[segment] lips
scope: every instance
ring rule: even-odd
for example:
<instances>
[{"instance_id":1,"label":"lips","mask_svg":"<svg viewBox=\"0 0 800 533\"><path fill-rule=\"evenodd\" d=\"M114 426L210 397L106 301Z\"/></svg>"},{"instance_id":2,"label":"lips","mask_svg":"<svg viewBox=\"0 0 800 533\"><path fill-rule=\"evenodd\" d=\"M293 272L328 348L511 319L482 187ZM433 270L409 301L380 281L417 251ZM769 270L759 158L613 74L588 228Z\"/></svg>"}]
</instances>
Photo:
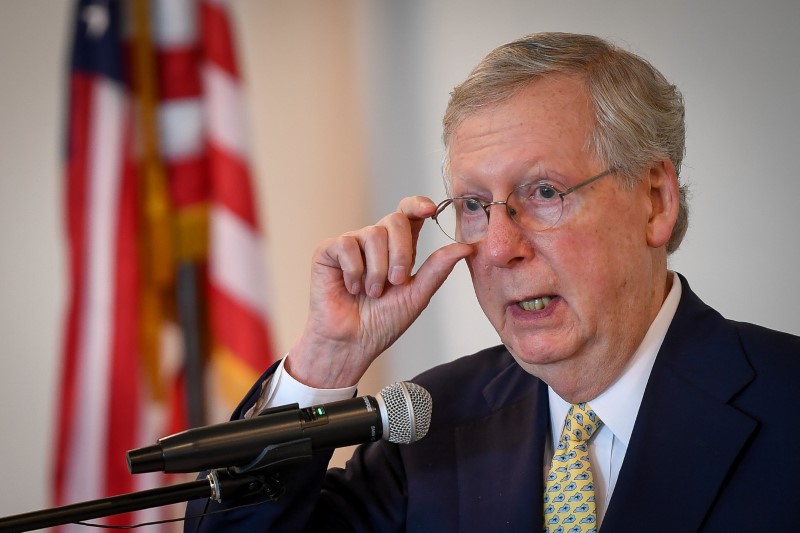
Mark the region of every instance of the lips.
<instances>
[{"instance_id":1,"label":"lips","mask_svg":"<svg viewBox=\"0 0 800 533\"><path fill-rule=\"evenodd\" d=\"M542 296L518 302L518 306L522 309L526 311L539 311L547 307L552 301L556 297L552 296Z\"/></svg>"}]
</instances>

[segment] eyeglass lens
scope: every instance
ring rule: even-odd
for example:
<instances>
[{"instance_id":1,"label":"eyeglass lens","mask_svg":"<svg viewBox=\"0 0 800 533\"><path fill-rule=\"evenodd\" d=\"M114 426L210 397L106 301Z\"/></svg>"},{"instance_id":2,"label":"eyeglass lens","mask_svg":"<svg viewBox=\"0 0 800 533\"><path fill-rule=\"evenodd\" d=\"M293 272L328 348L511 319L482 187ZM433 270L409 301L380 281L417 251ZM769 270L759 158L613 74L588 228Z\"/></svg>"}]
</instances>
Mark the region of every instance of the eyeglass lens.
<instances>
[{"instance_id":1,"label":"eyeglass lens","mask_svg":"<svg viewBox=\"0 0 800 533\"><path fill-rule=\"evenodd\" d=\"M470 244L480 241L487 233L491 206L499 204L504 205L509 216L527 230L540 231L550 228L558 222L562 209L562 199L557 189L546 183L525 184L513 190L505 202L498 202L491 204L484 204L473 198L454 198L441 203L436 215L436 222L447 236L458 242Z\"/></svg>"}]
</instances>

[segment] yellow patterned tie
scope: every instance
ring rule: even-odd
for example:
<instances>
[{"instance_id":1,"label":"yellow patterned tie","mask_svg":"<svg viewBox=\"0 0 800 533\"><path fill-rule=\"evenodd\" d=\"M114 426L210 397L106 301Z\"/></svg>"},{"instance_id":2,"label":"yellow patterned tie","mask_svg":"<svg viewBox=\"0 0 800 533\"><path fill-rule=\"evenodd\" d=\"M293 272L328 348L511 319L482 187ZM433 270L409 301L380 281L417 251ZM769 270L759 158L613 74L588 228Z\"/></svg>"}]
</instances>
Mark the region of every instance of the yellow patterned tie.
<instances>
[{"instance_id":1,"label":"yellow patterned tie","mask_svg":"<svg viewBox=\"0 0 800 533\"><path fill-rule=\"evenodd\" d=\"M602 422L586 403L580 403L571 406L567 415L561 437L557 446L546 483L544 497L544 533L595 533L597 529L597 519L593 476L589 459L587 442L596 431L602 426Z\"/></svg>"}]
</instances>

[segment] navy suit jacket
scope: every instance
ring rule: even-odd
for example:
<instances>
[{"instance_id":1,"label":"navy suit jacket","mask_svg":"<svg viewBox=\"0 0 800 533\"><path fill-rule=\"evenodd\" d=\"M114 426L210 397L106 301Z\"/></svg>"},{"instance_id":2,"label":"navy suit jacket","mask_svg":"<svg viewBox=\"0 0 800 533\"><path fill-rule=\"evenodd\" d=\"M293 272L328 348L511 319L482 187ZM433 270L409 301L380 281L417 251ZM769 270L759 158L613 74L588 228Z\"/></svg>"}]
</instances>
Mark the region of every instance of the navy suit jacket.
<instances>
[{"instance_id":1,"label":"navy suit jacket","mask_svg":"<svg viewBox=\"0 0 800 533\"><path fill-rule=\"evenodd\" d=\"M683 296L651 372L617 484L600 528L604 533L633 531L666 532L797 531L800 508L800 387L800 338L751 325L729 321L699 300L683 278ZM434 409L429 434L417 443L401 446L381 441L359 447L345 470L335 469L325 472L330 453L316 453L312 462L287 468L282 473L287 492L276 502L187 521L187 531L452 531L541 531L544 453L549 423L547 387L542 381L524 372L501 345L429 370L413 380L431 392ZM234 506L197 500L188 506L187 516ZM255 401L260 385L259 381L234 416L238 416Z\"/></svg>"}]
</instances>

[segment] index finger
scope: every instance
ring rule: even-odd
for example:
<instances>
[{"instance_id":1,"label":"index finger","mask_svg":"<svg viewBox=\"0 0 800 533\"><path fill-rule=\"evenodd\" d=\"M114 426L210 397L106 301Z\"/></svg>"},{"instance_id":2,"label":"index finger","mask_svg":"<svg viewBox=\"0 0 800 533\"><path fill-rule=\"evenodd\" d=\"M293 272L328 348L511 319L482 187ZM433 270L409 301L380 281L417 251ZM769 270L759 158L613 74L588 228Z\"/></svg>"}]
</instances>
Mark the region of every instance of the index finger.
<instances>
[{"instance_id":1,"label":"index finger","mask_svg":"<svg viewBox=\"0 0 800 533\"><path fill-rule=\"evenodd\" d=\"M390 281L395 285L404 283L410 275L416 259L417 244L420 232L425 220L435 213L436 205L431 199L423 196L410 196L402 199L399 204L396 213L402 214L403 218L386 217L398 224L400 220L404 220L405 231L394 231L395 239L390 240L389 247L390 269Z\"/></svg>"},{"instance_id":2,"label":"index finger","mask_svg":"<svg viewBox=\"0 0 800 533\"><path fill-rule=\"evenodd\" d=\"M402 199L398 205L397 211L403 213L412 222L420 222L434 214L437 205L429 198L424 196L410 196Z\"/></svg>"},{"instance_id":3,"label":"index finger","mask_svg":"<svg viewBox=\"0 0 800 533\"><path fill-rule=\"evenodd\" d=\"M415 251L419 234L426 219L434 215L436 209L436 205L430 198L423 196L412 196L401 199L397 210L405 215L409 220L412 232L412 246Z\"/></svg>"}]
</instances>

